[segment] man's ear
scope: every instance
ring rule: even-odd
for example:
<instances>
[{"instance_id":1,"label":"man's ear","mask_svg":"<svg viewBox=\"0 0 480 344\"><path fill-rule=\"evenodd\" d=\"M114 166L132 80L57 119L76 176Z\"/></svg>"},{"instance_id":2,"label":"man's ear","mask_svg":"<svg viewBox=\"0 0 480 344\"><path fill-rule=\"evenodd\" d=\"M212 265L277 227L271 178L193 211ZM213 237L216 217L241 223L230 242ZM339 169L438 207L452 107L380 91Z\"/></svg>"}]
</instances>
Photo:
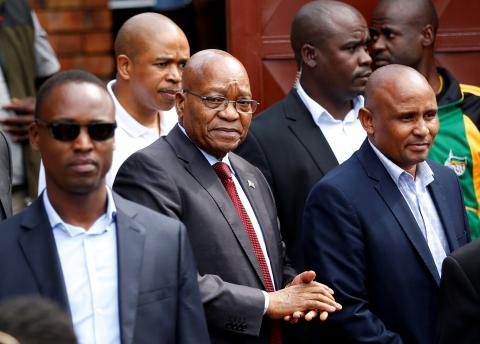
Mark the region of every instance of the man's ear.
<instances>
[{"instance_id":1,"label":"man's ear","mask_svg":"<svg viewBox=\"0 0 480 344\"><path fill-rule=\"evenodd\" d=\"M365 107L364 107L359 110L359 119L363 127L367 133L367 136L372 137L374 136L375 129L374 126L373 115L371 111Z\"/></svg>"},{"instance_id":2,"label":"man's ear","mask_svg":"<svg viewBox=\"0 0 480 344\"><path fill-rule=\"evenodd\" d=\"M301 54L303 62L303 64L310 68L315 68L317 64L316 57L317 52L316 48L312 45L307 43L302 46L301 50Z\"/></svg>"},{"instance_id":3,"label":"man's ear","mask_svg":"<svg viewBox=\"0 0 480 344\"><path fill-rule=\"evenodd\" d=\"M36 122L32 122L29 127L29 137L30 143L33 149L37 151L39 151L39 137L38 126Z\"/></svg>"},{"instance_id":4,"label":"man's ear","mask_svg":"<svg viewBox=\"0 0 480 344\"><path fill-rule=\"evenodd\" d=\"M435 41L435 31L432 25L428 24L422 30L421 36L422 34L421 42L423 47L426 48L432 46L434 46L433 45Z\"/></svg>"},{"instance_id":5,"label":"man's ear","mask_svg":"<svg viewBox=\"0 0 480 344\"><path fill-rule=\"evenodd\" d=\"M182 92L177 92L175 96L175 106L178 117L178 122L183 125L184 104L185 102L185 94Z\"/></svg>"},{"instance_id":6,"label":"man's ear","mask_svg":"<svg viewBox=\"0 0 480 344\"><path fill-rule=\"evenodd\" d=\"M131 71L133 65L131 60L127 55L121 54L116 57L117 73L117 77L118 75L121 79L128 80L130 79L130 75Z\"/></svg>"}]
</instances>

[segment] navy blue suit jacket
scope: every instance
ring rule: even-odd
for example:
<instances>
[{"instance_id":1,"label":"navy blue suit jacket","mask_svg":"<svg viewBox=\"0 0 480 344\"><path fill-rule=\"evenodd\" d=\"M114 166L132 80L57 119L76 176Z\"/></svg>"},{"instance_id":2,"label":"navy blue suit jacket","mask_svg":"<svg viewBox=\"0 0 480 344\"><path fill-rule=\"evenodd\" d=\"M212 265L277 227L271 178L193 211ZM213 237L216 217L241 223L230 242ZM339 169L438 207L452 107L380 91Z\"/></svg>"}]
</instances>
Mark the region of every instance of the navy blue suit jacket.
<instances>
[{"instance_id":1,"label":"navy blue suit jacket","mask_svg":"<svg viewBox=\"0 0 480 344\"><path fill-rule=\"evenodd\" d=\"M336 300L344 306L343 310L330 316L323 326L322 337L328 343L385 343L432 344L434 340L438 304L439 276L427 244L405 200L392 179L366 140L360 149L347 161L333 170L314 187L307 201L304 217L304 244L307 266L317 272L318 280L334 288ZM428 187L442 222L451 252L469 240L468 226L458 179L452 171L433 162L428 162L434 173L435 180Z\"/></svg>"},{"instance_id":2,"label":"navy blue suit jacket","mask_svg":"<svg viewBox=\"0 0 480 344\"><path fill-rule=\"evenodd\" d=\"M181 343L209 343L208 334L196 278L197 274L193 256L184 226L178 221L166 217L114 194L114 199L117 210L117 242L118 262L120 330L122 344ZM69 309L67 296L60 263L52 230L41 197L29 207L12 218L0 223L0 300L19 295L38 294L57 302L69 314Z\"/></svg>"}]
</instances>

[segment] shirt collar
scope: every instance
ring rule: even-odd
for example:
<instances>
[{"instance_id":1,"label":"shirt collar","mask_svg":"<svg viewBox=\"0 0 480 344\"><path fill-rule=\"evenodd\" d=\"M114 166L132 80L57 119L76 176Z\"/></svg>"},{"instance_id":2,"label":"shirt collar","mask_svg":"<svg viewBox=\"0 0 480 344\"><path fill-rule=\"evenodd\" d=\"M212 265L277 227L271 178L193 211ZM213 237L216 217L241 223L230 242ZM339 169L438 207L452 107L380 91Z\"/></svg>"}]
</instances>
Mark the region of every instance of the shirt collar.
<instances>
[{"instance_id":1,"label":"shirt collar","mask_svg":"<svg viewBox=\"0 0 480 344\"><path fill-rule=\"evenodd\" d=\"M207 160L211 166L218 162L222 162L228 165L232 174L235 175L235 172L232 167L228 156L228 153L220 160L205 151L201 148L199 147L191 140L186 131L180 123L178 123L178 125L180 129L183 133L197 148L203 155Z\"/></svg>"},{"instance_id":2,"label":"shirt collar","mask_svg":"<svg viewBox=\"0 0 480 344\"><path fill-rule=\"evenodd\" d=\"M296 89L299 96L311 114L316 124L322 117L322 120L326 120L330 122L354 122L358 120L358 115L359 111L364 105L364 100L363 96L359 95L353 99L353 107L348 113L345 117L343 121L338 120L333 117L325 108L311 98L305 91L302 87L299 80L296 85Z\"/></svg>"},{"instance_id":3,"label":"shirt collar","mask_svg":"<svg viewBox=\"0 0 480 344\"><path fill-rule=\"evenodd\" d=\"M403 175L407 175L413 177L407 172L401 168L389 159L368 140L369 143L375 153L386 169L389 174L398 187L400 178ZM430 183L434 181L434 174L432 170L426 161L422 161L417 164L416 175L415 181L417 179L422 187L427 187Z\"/></svg>"},{"instance_id":4,"label":"shirt collar","mask_svg":"<svg viewBox=\"0 0 480 344\"><path fill-rule=\"evenodd\" d=\"M47 189L45 189L42 196L45 209L52 229L56 229L57 228L62 230L72 237L82 234L85 234L85 229L80 227L71 225L63 221L50 202L48 196ZM111 224L115 222L116 218L116 207L113 198L111 189L107 186L105 186L107 191L107 207L106 212L97 219L95 223L101 219L105 219L105 225L103 229L107 231L112 229ZM94 234L102 234L100 233L91 233Z\"/></svg>"},{"instance_id":5,"label":"shirt collar","mask_svg":"<svg viewBox=\"0 0 480 344\"><path fill-rule=\"evenodd\" d=\"M115 110L115 116L117 121L117 125L123 129L127 132L129 136L134 137L138 137L142 136L146 134L153 134L159 136L156 130L151 128L145 127L132 117L120 103L116 97L113 91L113 87L117 80L111 80L107 85L107 89L112 98L114 102Z\"/></svg>"}]
</instances>

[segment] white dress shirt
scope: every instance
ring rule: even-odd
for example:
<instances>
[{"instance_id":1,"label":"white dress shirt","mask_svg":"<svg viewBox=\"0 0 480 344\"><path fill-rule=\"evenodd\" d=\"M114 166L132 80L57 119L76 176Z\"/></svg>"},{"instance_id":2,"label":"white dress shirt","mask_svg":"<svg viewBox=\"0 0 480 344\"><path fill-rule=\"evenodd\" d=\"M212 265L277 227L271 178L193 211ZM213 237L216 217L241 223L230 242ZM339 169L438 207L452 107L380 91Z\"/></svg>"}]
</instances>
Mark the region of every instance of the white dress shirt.
<instances>
[{"instance_id":1,"label":"white dress shirt","mask_svg":"<svg viewBox=\"0 0 480 344\"><path fill-rule=\"evenodd\" d=\"M444 229L434 203L427 188L429 184L434 181L434 175L429 165L424 161L417 164L415 178L410 174L398 166L389 159L381 152L369 141L372 148L397 186L408 205L426 241L435 263L439 276L441 276L441 270L443 261L449 251L449 246L446 237Z\"/></svg>"},{"instance_id":2,"label":"white dress shirt","mask_svg":"<svg viewBox=\"0 0 480 344\"><path fill-rule=\"evenodd\" d=\"M112 166L106 176L106 182L108 186L112 186L116 175L123 162L131 155L137 151L146 147L158 139L159 135L156 129L145 127L132 117L119 102L112 90L115 80L111 80L107 85L107 88L114 101L117 126L115 134L115 148L113 154ZM167 111L161 112L160 117L160 136L166 136L179 120L174 106L171 110Z\"/></svg>"},{"instance_id":3,"label":"white dress shirt","mask_svg":"<svg viewBox=\"0 0 480 344\"><path fill-rule=\"evenodd\" d=\"M119 102L112 90L112 85L116 82L113 80L107 84L108 91L114 101L117 126L115 133L115 147L113 152L112 165L105 178L108 186L112 187L117 173L124 161L131 155L137 151L146 147L154 142L161 136L166 136L178 121L178 118L175 107L168 111L161 112L160 117L160 135L159 137L158 131L152 128L147 128L134 119L124 108ZM39 195L45 187L45 172L42 162L40 169L38 188Z\"/></svg>"},{"instance_id":4,"label":"white dress shirt","mask_svg":"<svg viewBox=\"0 0 480 344\"><path fill-rule=\"evenodd\" d=\"M276 289L270 262L265 242L262 231L253 209L243 189L236 176L236 174L229 161L228 154L221 160L219 160L202 149L196 146L199 150L204 156L212 167L216 162L222 162L228 165L232 174L232 178L234 182L238 195L244 207L251 222L258 240L268 268L270 275L272 278L272 284L275 290ZM262 290L265 297L264 314L268 308L269 302L268 294ZM188 137L188 136L184 128L179 124L179 127L184 134Z\"/></svg>"},{"instance_id":5,"label":"white dress shirt","mask_svg":"<svg viewBox=\"0 0 480 344\"><path fill-rule=\"evenodd\" d=\"M335 156L339 164L343 163L346 160L356 151L359 149L366 137L366 133L358 118L359 111L364 105L364 100L362 96L357 96L353 101L353 108L347 114L343 120L336 119L324 108L310 97L303 89L299 81L297 83L296 88L299 96L309 111L316 125L320 128Z\"/></svg>"},{"instance_id":6,"label":"white dress shirt","mask_svg":"<svg viewBox=\"0 0 480 344\"><path fill-rule=\"evenodd\" d=\"M75 332L80 344L120 344L119 310L118 301L118 280L116 230L116 209L110 190L107 186L107 211L97 219L95 223L87 230L81 227L70 225L62 220L49 201L47 190L43 193L43 201L53 233L61 265L72 319Z\"/></svg>"}]
</instances>

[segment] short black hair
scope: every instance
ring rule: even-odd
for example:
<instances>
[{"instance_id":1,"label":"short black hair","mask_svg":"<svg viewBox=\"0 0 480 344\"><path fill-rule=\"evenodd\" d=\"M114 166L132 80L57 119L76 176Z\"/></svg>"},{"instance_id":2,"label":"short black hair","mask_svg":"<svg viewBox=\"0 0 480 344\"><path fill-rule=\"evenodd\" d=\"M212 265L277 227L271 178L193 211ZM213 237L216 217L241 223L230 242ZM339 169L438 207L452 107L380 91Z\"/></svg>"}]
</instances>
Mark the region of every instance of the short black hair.
<instances>
[{"instance_id":1,"label":"short black hair","mask_svg":"<svg viewBox=\"0 0 480 344\"><path fill-rule=\"evenodd\" d=\"M39 296L21 296L3 301L0 305L0 331L8 334L14 337L22 344L77 344L77 340L75 336L71 321L61 308L51 301Z\"/></svg>"},{"instance_id":2,"label":"short black hair","mask_svg":"<svg viewBox=\"0 0 480 344\"><path fill-rule=\"evenodd\" d=\"M35 117L38 118L42 108L45 101L53 90L58 87L65 84L70 83L89 83L97 86L103 90L108 93L106 87L105 83L96 76L89 72L81 70L67 70L54 75L44 82L37 93L35 111Z\"/></svg>"}]
</instances>

